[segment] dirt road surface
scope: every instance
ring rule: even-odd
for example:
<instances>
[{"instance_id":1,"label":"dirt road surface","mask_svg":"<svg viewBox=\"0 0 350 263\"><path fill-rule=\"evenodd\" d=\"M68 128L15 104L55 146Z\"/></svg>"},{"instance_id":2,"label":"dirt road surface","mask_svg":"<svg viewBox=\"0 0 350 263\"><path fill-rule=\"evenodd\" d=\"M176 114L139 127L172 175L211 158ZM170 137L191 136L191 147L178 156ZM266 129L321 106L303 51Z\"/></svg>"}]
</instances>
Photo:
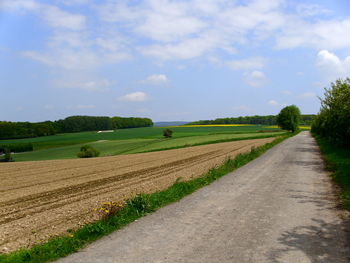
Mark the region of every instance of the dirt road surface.
<instances>
[{"instance_id":1,"label":"dirt road surface","mask_svg":"<svg viewBox=\"0 0 350 263\"><path fill-rule=\"evenodd\" d=\"M186 180L199 176L211 168L224 162L226 158L233 157L239 153L250 151L251 147L271 142L274 138L266 138L207 145L157 152L119 156L85 159L28 162L0 163L0 252L7 252L24 247L29 247L36 243L47 240L50 236L66 234L68 229L75 229L84 224L98 219L98 213L92 209L100 207L103 202L112 201L119 201L133 196L137 193L148 193L164 189L171 185L179 178Z\"/></svg>"},{"instance_id":2,"label":"dirt road surface","mask_svg":"<svg viewBox=\"0 0 350 263\"><path fill-rule=\"evenodd\" d=\"M125 263L196 262L220 263L227 262L234 263L255 262L333 263L350 262L348 217L348 213L337 209L337 201L328 176L324 171L318 148L308 132L304 132L283 142L258 159L174 204L167 206L92 244L81 251L59 261L59 263L77 262L114 263L121 262Z\"/></svg>"}]
</instances>

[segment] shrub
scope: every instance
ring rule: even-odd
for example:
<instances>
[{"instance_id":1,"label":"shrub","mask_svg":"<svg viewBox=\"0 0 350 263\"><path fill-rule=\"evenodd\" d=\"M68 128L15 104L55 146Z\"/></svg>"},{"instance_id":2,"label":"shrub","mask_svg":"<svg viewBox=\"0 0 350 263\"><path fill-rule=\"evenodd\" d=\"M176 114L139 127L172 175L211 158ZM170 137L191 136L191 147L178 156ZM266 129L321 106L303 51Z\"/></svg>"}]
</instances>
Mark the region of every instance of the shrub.
<instances>
[{"instance_id":1,"label":"shrub","mask_svg":"<svg viewBox=\"0 0 350 263\"><path fill-rule=\"evenodd\" d=\"M13 160L10 149L6 148L8 149L4 149L4 158L0 161L5 162L12 162Z\"/></svg>"},{"instance_id":2,"label":"shrub","mask_svg":"<svg viewBox=\"0 0 350 263\"><path fill-rule=\"evenodd\" d=\"M85 145L80 148L80 152L76 155L80 158L88 158L95 157L99 156L100 152L94 148L88 145Z\"/></svg>"},{"instance_id":3,"label":"shrub","mask_svg":"<svg viewBox=\"0 0 350 263\"><path fill-rule=\"evenodd\" d=\"M277 123L282 129L287 130L294 132L298 129L299 124L300 120L300 115L301 117L300 111L298 107L294 105L291 105L286 107L281 110L277 117Z\"/></svg>"},{"instance_id":4,"label":"shrub","mask_svg":"<svg viewBox=\"0 0 350 263\"><path fill-rule=\"evenodd\" d=\"M165 129L164 131L163 129L163 136L167 138L171 138L173 133L173 131L169 129Z\"/></svg>"}]
</instances>

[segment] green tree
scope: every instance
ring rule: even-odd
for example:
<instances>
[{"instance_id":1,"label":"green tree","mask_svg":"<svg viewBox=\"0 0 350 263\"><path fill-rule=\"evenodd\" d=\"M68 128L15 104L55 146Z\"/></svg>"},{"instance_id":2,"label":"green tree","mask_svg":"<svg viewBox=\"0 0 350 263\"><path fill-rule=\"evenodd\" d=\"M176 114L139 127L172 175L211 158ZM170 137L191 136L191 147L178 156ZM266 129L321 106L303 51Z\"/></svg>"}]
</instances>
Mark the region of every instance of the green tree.
<instances>
[{"instance_id":1,"label":"green tree","mask_svg":"<svg viewBox=\"0 0 350 263\"><path fill-rule=\"evenodd\" d=\"M282 129L287 130L294 132L298 129L299 124L301 115L300 111L298 107L294 105L291 105L286 107L281 110L277 117L277 123Z\"/></svg>"},{"instance_id":2,"label":"green tree","mask_svg":"<svg viewBox=\"0 0 350 263\"><path fill-rule=\"evenodd\" d=\"M171 138L173 133L173 131L169 129L165 129L164 131L163 129L163 136L167 138Z\"/></svg>"},{"instance_id":3,"label":"green tree","mask_svg":"<svg viewBox=\"0 0 350 263\"><path fill-rule=\"evenodd\" d=\"M312 127L312 131L335 142L339 144L346 145L350 145L350 78L346 78L344 81L340 79L333 83L331 83L331 88L325 89L324 98L325 99L321 99L321 108L319 113L313 123Z\"/></svg>"}]
</instances>

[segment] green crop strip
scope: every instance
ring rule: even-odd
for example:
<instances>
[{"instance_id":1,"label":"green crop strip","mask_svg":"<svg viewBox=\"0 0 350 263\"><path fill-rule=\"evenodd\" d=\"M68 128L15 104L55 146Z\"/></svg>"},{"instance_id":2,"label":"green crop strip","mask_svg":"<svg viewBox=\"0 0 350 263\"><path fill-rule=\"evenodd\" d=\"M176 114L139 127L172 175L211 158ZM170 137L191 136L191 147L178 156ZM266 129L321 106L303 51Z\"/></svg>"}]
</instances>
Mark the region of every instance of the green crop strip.
<instances>
[{"instance_id":1,"label":"green crop strip","mask_svg":"<svg viewBox=\"0 0 350 263\"><path fill-rule=\"evenodd\" d=\"M66 236L52 238L47 242L42 244L36 245L29 249L23 249L7 254L0 255L0 263L16 263L27 262L38 263L52 261L70 254L77 251L81 248L94 241L117 230L141 217L153 212L164 206L177 201L240 167L255 159L277 144L290 137L296 135L296 133L291 133L278 137L272 142L253 149L248 153L237 155L234 159L230 159L220 166L216 168L211 169L200 177L192 180L184 182L178 181L168 188L162 191L151 194L142 194L138 195L132 199L126 201L126 205L116 214L109 217L103 220L88 224Z\"/></svg>"},{"instance_id":2,"label":"green crop strip","mask_svg":"<svg viewBox=\"0 0 350 263\"><path fill-rule=\"evenodd\" d=\"M333 143L329 142L328 140L317 135L313 134L320 148L326 163L326 169L332 172L332 177L333 181L337 183L341 188L341 197L345 208L350 211L350 173L349 175L350 167L350 149L348 148L338 146Z\"/></svg>"},{"instance_id":3,"label":"green crop strip","mask_svg":"<svg viewBox=\"0 0 350 263\"><path fill-rule=\"evenodd\" d=\"M263 136L258 136L242 137L226 139L217 140L213 140L199 143L195 143L186 145L181 145L172 147L160 148L150 150L146 151L139 152L137 153L142 153L153 152L170 150L184 148L188 147L205 145L212 144L227 142L239 141L243 140L262 139L267 138L276 137L279 135L261 135Z\"/></svg>"}]
</instances>

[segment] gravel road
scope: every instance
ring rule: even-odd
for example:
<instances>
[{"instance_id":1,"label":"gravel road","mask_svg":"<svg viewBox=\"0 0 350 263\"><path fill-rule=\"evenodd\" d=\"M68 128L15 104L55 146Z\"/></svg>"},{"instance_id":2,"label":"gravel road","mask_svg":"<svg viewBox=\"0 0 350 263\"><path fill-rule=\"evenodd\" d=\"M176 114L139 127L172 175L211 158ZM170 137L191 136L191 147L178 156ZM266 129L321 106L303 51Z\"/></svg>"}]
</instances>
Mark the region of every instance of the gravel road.
<instances>
[{"instance_id":1,"label":"gravel road","mask_svg":"<svg viewBox=\"0 0 350 263\"><path fill-rule=\"evenodd\" d=\"M58 261L62 263L71 262L123 263L134 262L150 263L171 262L221 262L254 262L333 263L350 262L348 213L337 208L335 192L323 167L323 163L314 140L307 131L283 142L252 162L176 203L163 208L92 244L81 251Z\"/></svg>"}]
</instances>

